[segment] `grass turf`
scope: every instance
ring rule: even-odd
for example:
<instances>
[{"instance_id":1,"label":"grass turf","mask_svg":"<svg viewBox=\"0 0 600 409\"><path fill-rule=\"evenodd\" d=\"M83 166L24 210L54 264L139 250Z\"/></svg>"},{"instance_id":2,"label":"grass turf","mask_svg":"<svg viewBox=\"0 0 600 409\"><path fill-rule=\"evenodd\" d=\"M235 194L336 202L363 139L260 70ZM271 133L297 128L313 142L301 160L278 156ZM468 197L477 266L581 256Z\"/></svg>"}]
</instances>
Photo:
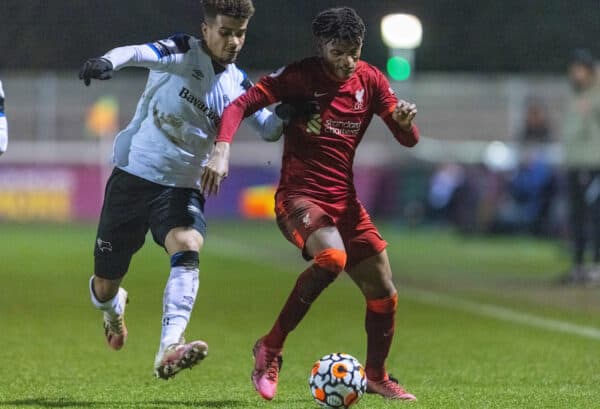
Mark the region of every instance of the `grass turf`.
<instances>
[{"instance_id":1,"label":"grass turf","mask_svg":"<svg viewBox=\"0 0 600 409\"><path fill-rule=\"evenodd\" d=\"M201 282L199 295L187 336L206 340L210 346L209 358L198 367L167 382L152 378L152 365L159 338L162 292L168 273L168 257L150 241L135 257L124 285L131 294L126 316L130 337L123 351L109 351L103 339L100 314L88 302L87 282L92 271L93 226L60 226L0 225L0 280L0 340L2 345L0 373L0 408L317 408L308 391L307 380L312 363L327 352L344 351L364 361L364 303L351 281L343 277L322 295L287 343L279 391L275 401L263 402L253 390L249 377L252 363L250 351L254 341L270 326L304 264L296 250L282 238L273 223L229 223L214 221L201 257ZM420 408L600 408L600 362L597 355L600 341L564 332L550 331L432 303L411 294L413 288L571 323L599 328L600 294L596 289L563 288L551 284L554 276L568 267L566 256L555 244L522 238L462 238L448 232L397 230L390 226L381 230L390 244L389 253L401 292L396 335L388 367L420 401L414 404L387 402L373 395L364 396L357 408L387 408L409 406Z\"/></svg>"}]
</instances>

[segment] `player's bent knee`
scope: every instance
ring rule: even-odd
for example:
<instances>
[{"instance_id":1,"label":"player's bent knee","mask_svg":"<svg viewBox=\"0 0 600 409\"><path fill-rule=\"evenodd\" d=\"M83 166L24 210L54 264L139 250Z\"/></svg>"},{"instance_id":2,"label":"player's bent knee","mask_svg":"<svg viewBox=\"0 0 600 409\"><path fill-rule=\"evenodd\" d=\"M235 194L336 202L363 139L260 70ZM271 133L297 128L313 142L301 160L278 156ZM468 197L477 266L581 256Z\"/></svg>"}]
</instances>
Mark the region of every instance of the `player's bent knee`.
<instances>
[{"instance_id":1,"label":"player's bent knee","mask_svg":"<svg viewBox=\"0 0 600 409\"><path fill-rule=\"evenodd\" d=\"M311 275L299 279L298 288L302 299L305 303L310 304L318 297L321 292L331 284L344 269L347 257L345 251L333 248L329 248L322 251L315 256L314 269L306 270Z\"/></svg>"},{"instance_id":2,"label":"player's bent knee","mask_svg":"<svg viewBox=\"0 0 600 409\"><path fill-rule=\"evenodd\" d=\"M198 252L202 247L204 242L204 238L198 231L191 229L184 230L177 228L169 232L165 240L165 247L171 252L194 251Z\"/></svg>"},{"instance_id":3,"label":"player's bent knee","mask_svg":"<svg viewBox=\"0 0 600 409\"><path fill-rule=\"evenodd\" d=\"M203 237L199 234L195 234L187 236L178 241L179 247L183 250L194 251L198 252L201 248L203 244Z\"/></svg>"},{"instance_id":4,"label":"player's bent knee","mask_svg":"<svg viewBox=\"0 0 600 409\"><path fill-rule=\"evenodd\" d=\"M387 297L375 299L367 299L367 309L373 312L381 314L393 313L397 310L398 297L397 293Z\"/></svg>"},{"instance_id":5,"label":"player's bent knee","mask_svg":"<svg viewBox=\"0 0 600 409\"><path fill-rule=\"evenodd\" d=\"M333 248L329 248L322 251L316 255L313 267L305 271L299 278L297 282L297 287L300 296L303 302L310 304L318 297L320 293L334 281L344 269L346 261L346 255L345 251Z\"/></svg>"},{"instance_id":6,"label":"player's bent knee","mask_svg":"<svg viewBox=\"0 0 600 409\"><path fill-rule=\"evenodd\" d=\"M347 253L343 250L333 248L329 248L324 250L319 253L314 257L316 265L321 268L328 271L332 272L336 274L340 274L344 269L346 264L347 258Z\"/></svg>"}]
</instances>

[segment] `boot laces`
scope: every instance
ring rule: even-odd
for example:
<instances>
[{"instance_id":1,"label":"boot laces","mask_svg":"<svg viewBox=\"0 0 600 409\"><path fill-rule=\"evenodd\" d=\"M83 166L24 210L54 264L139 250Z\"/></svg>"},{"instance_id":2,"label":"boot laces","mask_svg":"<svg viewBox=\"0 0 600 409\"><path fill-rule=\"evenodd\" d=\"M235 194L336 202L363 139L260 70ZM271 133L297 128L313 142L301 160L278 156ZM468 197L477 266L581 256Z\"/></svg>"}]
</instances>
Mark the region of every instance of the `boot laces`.
<instances>
[{"instance_id":1,"label":"boot laces","mask_svg":"<svg viewBox=\"0 0 600 409\"><path fill-rule=\"evenodd\" d=\"M117 316L115 317L111 317L106 321L107 323L107 329L114 333L119 335L122 334L123 321L121 316Z\"/></svg>"},{"instance_id":2,"label":"boot laces","mask_svg":"<svg viewBox=\"0 0 600 409\"><path fill-rule=\"evenodd\" d=\"M383 380L381 383L385 388L390 390L394 392L394 394L401 395L405 393L407 393L399 383L398 379L395 378L389 375L388 379Z\"/></svg>"},{"instance_id":3,"label":"boot laces","mask_svg":"<svg viewBox=\"0 0 600 409\"><path fill-rule=\"evenodd\" d=\"M265 361L266 373L266 378L273 382L277 381L279 371L282 361L282 357L278 353L271 351L266 347Z\"/></svg>"}]
</instances>

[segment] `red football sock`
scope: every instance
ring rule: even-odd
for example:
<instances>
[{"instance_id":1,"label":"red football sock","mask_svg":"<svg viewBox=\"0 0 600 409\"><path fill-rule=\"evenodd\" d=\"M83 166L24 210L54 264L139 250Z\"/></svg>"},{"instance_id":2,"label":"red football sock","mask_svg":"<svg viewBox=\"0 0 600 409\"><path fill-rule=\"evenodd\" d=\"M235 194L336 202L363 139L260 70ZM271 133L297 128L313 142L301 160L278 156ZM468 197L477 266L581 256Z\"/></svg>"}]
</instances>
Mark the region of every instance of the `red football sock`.
<instances>
[{"instance_id":1,"label":"red football sock","mask_svg":"<svg viewBox=\"0 0 600 409\"><path fill-rule=\"evenodd\" d=\"M321 268L314 264L302 273L301 273L279 316L271 330L264 339L265 345L272 348L282 348L287 335L297 326L307 313L312 303L318 296L330 283L334 281L338 274Z\"/></svg>"},{"instance_id":2,"label":"red football sock","mask_svg":"<svg viewBox=\"0 0 600 409\"><path fill-rule=\"evenodd\" d=\"M320 252L314 257L315 263L300 274L292 291L271 331L268 333L264 340L265 345L272 348L282 348L287 335L296 327L306 314L312 303L328 285L332 283L343 270L346 262L346 255L345 251L333 248L329 248Z\"/></svg>"},{"instance_id":3,"label":"red football sock","mask_svg":"<svg viewBox=\"0 0 600 409\"><path fill-rule=\"evenodd\" d=\"M385 361L388 355L391 345L394 333L395 325L395 314L397 303L397 294L383 299L367 300L367 308L365 322L365 327L367 334L367 357L365 370L368 379L374 381L382 380L386 374L385 365Z\"/></svg>"},{"instance_id":4,"label":"red football sock","mask_svg":"<svg viewBox=\"0 0 600 409\"><path fill-rule=\"evenodd\" d=\"M313 302L325 288L334 281L339 274L343 271L346 263L346 252L336 249L326 249L315 256L315 263L304 271L298 278L293 289L270 332L267 335L264 340L265 345L272 348L282 348L286 337L302 320Z\"/></svg>"}]
</instances>

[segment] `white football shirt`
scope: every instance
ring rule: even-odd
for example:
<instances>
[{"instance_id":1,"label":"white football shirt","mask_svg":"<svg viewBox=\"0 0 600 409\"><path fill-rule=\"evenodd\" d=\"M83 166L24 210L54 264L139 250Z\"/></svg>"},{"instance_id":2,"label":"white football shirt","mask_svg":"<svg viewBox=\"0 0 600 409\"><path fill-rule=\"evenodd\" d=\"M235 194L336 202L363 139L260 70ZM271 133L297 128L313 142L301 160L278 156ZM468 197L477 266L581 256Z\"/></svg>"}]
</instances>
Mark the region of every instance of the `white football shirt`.
<instances>
[{"instance_id":1,"label":"white football shirt","mask_svg":"<svg viewBox=\"0 0 600 409\"><path fill-rule=\"evenodd\" d=\"M199 188L202 171L213 148L217 131L224 108L249 88L251 84L245 73L232 64L222 67L215 63L203 49L201 40L184 34L179 34L166 39L142 45L126 46L113 49L102 57L111 61L115 70L133 66L150 69L146 87L139 101L133 118L127 127L118 133L115 140L112 158L114 165L125 171L155 183L169 186ZM268 110L262 110L247 119L265 140L277 140L282 134L283 122Z\"/></svg>"}]
</instances>

